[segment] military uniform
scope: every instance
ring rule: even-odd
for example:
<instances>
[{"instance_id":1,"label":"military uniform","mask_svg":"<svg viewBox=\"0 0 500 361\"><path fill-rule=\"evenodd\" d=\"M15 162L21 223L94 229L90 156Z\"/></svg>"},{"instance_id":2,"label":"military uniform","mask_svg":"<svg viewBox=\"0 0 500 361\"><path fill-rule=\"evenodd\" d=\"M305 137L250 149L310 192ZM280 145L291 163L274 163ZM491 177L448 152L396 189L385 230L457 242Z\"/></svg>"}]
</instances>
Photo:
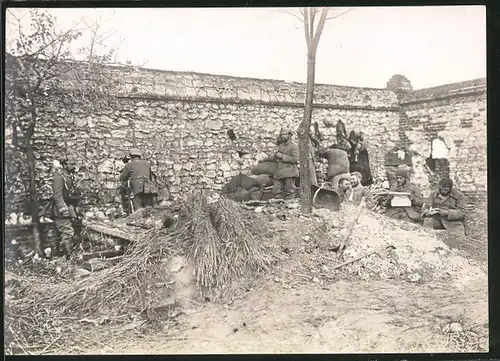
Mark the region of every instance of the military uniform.
<instances>
[{"instance_id":1,"label":"military uniform","mask_svg":"<svg viewBox=\"0 0 500 361\"><path fill-rule=\"evenodd\" d=\"M277 170L273 175L273 192L274 196L280 196L285 192L285 197L290 198L294 197L295 191L295 182L299 175L298 162L299 164L299 147L291 141L291 130L282 129L280 133L281 138L284 134L290 137L283 143L279 144L276 154L272 156L269 156L259 162L259 163L268 162L276 162L277 166ZM275 157L278 153L282 156L279 158Z\"/></svg>"},{"instance_id":2,"label":"military uniform","mask_svg":"<svg viewBox=\"0 0 500 361\"><path fill-rule=\"evenodd\" d=\"M154 185L151 178L151 166L149 162L139 158L135 158L142 156L138 150L131 150L130 155L133 157L131 161L126 164L120 177L120 181L123 182L130 180L131 192L133 196L132 204L135 212L139 209L154 205L154 198L157 194L154 189Z\"/></svg>"},{"instance_id":3,"label":"military uniform","mask_svg":"<svg viewBox=\"0 0 500 361\"><path fill-rule=\"evenodd\" d=\"M281 153L283 157L277 160L278 163L277 170L273 178L273 194L277 195L285 192L286 197L293 197L295 190L295 182L299 175L298 162L299 164L299 147L289 140L286 144L281 144L278 148L278 153Z\"/></svg>"},{"instance_id":4,"label":"military uniform","mask_svg":"<svg viewBox=\"0 0 500 361\"><path fill-rule=\"evenodd\" d=\"M421 215L420 209L423 204L423 196L419 187L412 183L407 180L405 184L401 186L397 183L393 184L388 191L397 192L401 192L410 193L411 207L390 207L390 203L391 197L387 200L387 207L385 213L388 217L398 219L410 221L414 223L420 223L421 219L420 215ZM399 170L397 176L403 176L403 171Z\"/></svg>"},{"instance_id":5,"label":"military uniform","mask_svg":"<svg viewBox=\"0 0 500 361\"><path fill-rule=\"evenodd\" d=\"M130 214L132 211L130 203L131 189L129 180L125 181L121 181L120 183L121 183L118 189L120 194L121 202L121 203L123 210L126 214ZM126 156L122 158L122 162L126 165L130 160L131 159L127 156Z\"/></svg>"},{"instance_id":6,"label":"military uniform","mask_svg":"<svg viewBox=\"0 0 500 361\"><path fill-rule=\"evenodd\" d=\"M352 202L355 204L360 204L362 198L364 197L365 199L365 203L368 209L374 207L375 203L371 194L369 190L363 186L360 182L356 187L352 187Z\"/></svg>"},{"instance_id":7,"label":"military uniform","mask_svg":"<svg viewBox=\"0 0 500 361\"><path fill-rule=\"evenodd\" d=\"M426 205L430 208L439 208L447 210L449 212L447 216L442 216L438 214L424 218L424 226L435 229L446 229L450 234L463 236L465 233L464 221L467 211L467 199L465 195L457 189L452 188L450 194L446 196L442 196L439 191L435 191L430 194Z\"/></svg>"},{"instance_id":8,"label":"military uniform","mask_svg":"<svg viewBox=\"0 0 500 361\"><path fill-rule=\"evenodd\" d=\"M52 214L55 226L60 235L62 248L67 257L70 255L73 247L73 242L75 235L72 220L77 218L76 210L75 207L76 199L70 195L73 188L73 180L69 174L63 170L54 174L52 188L53 193L52 198ZM59 246L57 243L55 246L57 254Z\"/></svg>"}]
</instances>

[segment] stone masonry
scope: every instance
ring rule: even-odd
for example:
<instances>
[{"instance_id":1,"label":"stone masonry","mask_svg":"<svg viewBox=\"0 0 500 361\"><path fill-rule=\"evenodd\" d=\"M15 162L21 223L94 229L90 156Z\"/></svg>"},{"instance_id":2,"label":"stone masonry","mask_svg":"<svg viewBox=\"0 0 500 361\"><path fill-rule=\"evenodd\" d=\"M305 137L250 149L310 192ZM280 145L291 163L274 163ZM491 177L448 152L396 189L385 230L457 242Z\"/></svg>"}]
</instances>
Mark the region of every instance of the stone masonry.
<instances>
[{"instance_id":1,"label":"stone masonry","mask_svg":"<svg viewBox=\"0 0 500 361\"><path fill-rule=\"evenodd\" d=\"M76 159L83 167L80 176L82 186L89 194L92 202L110 203L116 194L117 178L123 166L121 159L131 146L139 147L152 163L155 173L169 182L173 196L188 193L195 188L218 190L234 175L247 171L265 153L273 150L275 138L282 126L297 128L304 114L305 84L278 81L141 69L125 76L118 67L109 71L124 78L123 85L117 92L119 106L114 109L100 112L83 110L78 104L62 105L55 99L50 100L42 110L35 140L40 198L50 197L49 166L55 158L62 156ZM358 127L366 133L373 176L385 177L384 158L388 149L403 145L408 146L422 159L429 156L432 137L441 137L450 148L450 173L459 186L469 192L486 192L486 150L485 79L414 92L407 83L403 94L392 89L372 89L318 84L315 89L315 101L313 121L318 123L327 145L334 141L336 120L342 119L349 131ZM9 145L11 132L5 128L6 146L6 202L13 204L19 202L25 192L26 171L21 154ZM426 177L417 178L424 184ZM236 138L228 137L232 130Z\"/></svg>"}]
</instances>

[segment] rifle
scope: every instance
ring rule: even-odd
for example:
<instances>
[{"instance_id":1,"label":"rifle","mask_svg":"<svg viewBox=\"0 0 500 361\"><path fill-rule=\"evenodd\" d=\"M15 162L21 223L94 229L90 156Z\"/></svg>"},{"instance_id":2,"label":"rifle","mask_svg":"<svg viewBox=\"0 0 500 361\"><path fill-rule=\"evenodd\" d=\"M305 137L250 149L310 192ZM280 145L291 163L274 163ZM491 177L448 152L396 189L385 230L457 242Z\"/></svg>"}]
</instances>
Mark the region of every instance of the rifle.
<instances>
[{"instance_id":1,"label":"rifle","mask_svg":"<svg viewBox=\"0 0 500 361\"><path fill-rule=\"evenodd\" d=\"M131 188L131 184L130 180L127 180L127 196L131 213L134 213L135 211L133 203L133 196L131 196L132 192Z\"/></svg>"}]
</instances>

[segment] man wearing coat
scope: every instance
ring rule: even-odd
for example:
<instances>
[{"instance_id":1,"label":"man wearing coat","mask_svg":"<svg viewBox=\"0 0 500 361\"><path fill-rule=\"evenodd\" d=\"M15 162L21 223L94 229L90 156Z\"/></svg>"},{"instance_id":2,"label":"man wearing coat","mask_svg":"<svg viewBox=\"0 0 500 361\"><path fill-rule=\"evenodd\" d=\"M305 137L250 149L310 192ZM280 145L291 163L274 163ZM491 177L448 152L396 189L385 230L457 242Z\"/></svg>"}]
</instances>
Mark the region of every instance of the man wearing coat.
<instances>
[{"instance_id":1,"label":"man wearing coat","mask_svg":"<svg viewBox=\"0 0 500 361\"><path fill-rule=\"evenodd\" d=\"M72 220L77 218L76 207L79 200L75 195L73 174L76 170L76 165L66 160L61 160L61 167L55 169L53 177L52 189L53 193L52 198L52 215L56 229L60 234L60 244L55 244L55 255L59 254L59 246L62 245L62 251L66 258L70 258L73 248L73 243L75 235Z\"/></svg>"},{"instance_id":2,"label":"man wearing coat","mask_svg":"<svg viewBox=\"0 0 500 361\"><path fill-rule=\"evenodd\" d=\"M120 195L122 208L126 214L130 214L132 212L130 202L132 201L128 198L131 196L131 190L129 185L130 181L122 181L119 187L118 188ZM130 160L130 158L128 154L121 159L125 166Z\"/></svg>"},{"instance_id":3,"label":"man wearing coat","mask_svg":"<svg viewBox=\"0 0 500 361\"><path fill-rule=\"evenodd\" d=\"M375 203L371 194L369 190L361 184L362 176L360 172L352 172L351 175L351 184L353 196L352 197L352 202L357 205L360 204L362 198L365 198L365 203L367 208L370 209L374 207Z\"/></svg>"},{"instance_id":4,"label":"man wearing coat","mask_svg":"<svg viewBox=\"0 0 500 361\"><path fill-rule=\"evenodd\" d=\"M289 199L295 197L295 182L299 175L298 162L299 164L299 147L292 142L292 131L288 129L282 129L277 140L278 149L274 155L269 156L259 162L266 162L273 161L277 162L277 170L273 177L273 193L276 198L285 198Z\"/></svg>"},{"instance_id":5,"label":"man wearing coat","mask_svg":"<svg viewBox=\"0 0 500 361\"><path fill-rule=\"evenodd\" d=\"M411 207L392 207L390 202L393 198L393 196L389 196L385 202L386 208L385 214L391 218L406 220L415 223L421 223L421 213L420 209L423 204L423 197L420 188L409 180L409 175L406 169L398 169L396 173L396 178L397 182L390 187L389 191L410 193L409 198L411 202Z\"/></svg>"},{"instance_id":6,"label":"man wearing coat","mask_svg":"<svg viewBox=\"0 0 500 361\"><path fill-rule=\"evenodd\" d=\"M130 150L129 154L130 156L130 161L125 166L120 176L120 181L123 182L130 180L133 200L132 201L134 211L150 206L152 207L154 202L154 197L158 194L152 181L151 163L143 159L140 150L134 148Z\"/></svg>"},{"instance_id":7,"label":"man wearing coat","mask_svg":"<svg viewBox=\"0 0 500 361\"><path fill-rule=\"evenodd\" d=\"M450 234L458 236L465 236L464 220L467 212L467 199L465 195L457 189L453 187L453 180L444 177L439 183L439 189L430 194L424 211L421 216L424 217L424 226L435 229L446 229Z\"/></svg>"}]
</instances>

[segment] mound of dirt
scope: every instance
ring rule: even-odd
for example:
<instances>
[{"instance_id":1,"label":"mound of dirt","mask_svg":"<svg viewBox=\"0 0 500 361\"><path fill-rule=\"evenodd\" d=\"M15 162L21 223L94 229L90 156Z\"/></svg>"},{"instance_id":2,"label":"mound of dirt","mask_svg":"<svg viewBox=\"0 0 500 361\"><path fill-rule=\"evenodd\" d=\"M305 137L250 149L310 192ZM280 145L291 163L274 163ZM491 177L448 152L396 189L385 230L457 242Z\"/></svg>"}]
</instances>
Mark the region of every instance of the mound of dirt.
<instances>
[{"instance_id":1,"label":"mound of dirt","mask_svg":"<svg viewBox=\"0 0 500 361\"><path fill-rule=\"evenodd\" d=\"M345 271L352 273L363 279L380 279L401 278L413 282L420 282L444 280L453 280L466 281L466 279L475 279L486 276L476 262L463 257L455 250L449 247L437 236L436 232L404 221L390 219L382 215L370 212L364 210L354 228L350 238L351 242L344 253L346 260L358 257L372 250L383 249L387 246L394 246L387 253L383 252L370 255L344 267ZM353 222L355 209L347 207L341 214L341 223ZM322 210L322 217L331 218L331 213Z\"/></svg>"},{"instance_id":2,"label":"mound of dirt","mask_svg":"<svg viewBox=\"0 0 500 361\"><path fill-rule=\"evenodd\" d=\"M460 285L474 279L486 279L486 275L477 262L464 256L461 252L448 246L436 232L407 222L390 219L382 215L363 209L350 237L342 259L337 254L341 236L355 219L357 208L352 206L345 206L338 212L333 212L326 209L314 209L312 216L303 216L295 212L294 206L285 204L278 207L269 205L255 211L262 223L266 225L268 242L280 253L281 262L275 269L272 276L286 288L291 285L303 282L328 283L336 279L386 280L395 279L416 283L422 283L440 281L450 281ZM339 268L336 268L344 262L361 257L373 251L378 251Z\"/></svg>"}]
</instances>

